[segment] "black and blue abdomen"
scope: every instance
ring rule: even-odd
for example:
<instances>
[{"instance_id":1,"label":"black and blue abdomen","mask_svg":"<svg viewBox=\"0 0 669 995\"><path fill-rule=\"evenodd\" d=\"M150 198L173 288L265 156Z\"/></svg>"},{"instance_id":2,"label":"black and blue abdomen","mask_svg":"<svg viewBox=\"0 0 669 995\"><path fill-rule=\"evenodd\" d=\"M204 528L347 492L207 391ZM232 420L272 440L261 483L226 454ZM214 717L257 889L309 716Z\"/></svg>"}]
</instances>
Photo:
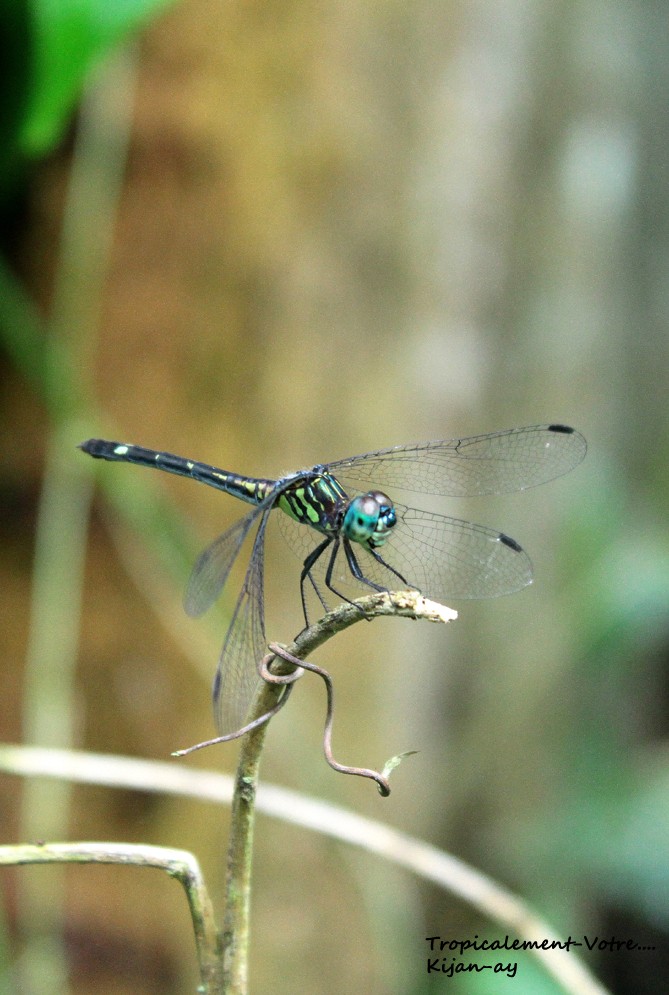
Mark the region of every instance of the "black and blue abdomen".
<instances>
[{"instance_id":1,"label":"black and blue abdomen","mask_svg":"<svg viewBox=\"0 0 669 995\"><path fill-rule=\"evenodd\" d=\"M259 504L270 495L275 486L275 481L262 478L247 477L226 471L211 465L187 459L173 454L124 443L95 439L91 439L80 445L81 449L93 457L113 461L126 462L155 468L178 475L192 478L252 504Z\"/></svg>"}]
</instances>

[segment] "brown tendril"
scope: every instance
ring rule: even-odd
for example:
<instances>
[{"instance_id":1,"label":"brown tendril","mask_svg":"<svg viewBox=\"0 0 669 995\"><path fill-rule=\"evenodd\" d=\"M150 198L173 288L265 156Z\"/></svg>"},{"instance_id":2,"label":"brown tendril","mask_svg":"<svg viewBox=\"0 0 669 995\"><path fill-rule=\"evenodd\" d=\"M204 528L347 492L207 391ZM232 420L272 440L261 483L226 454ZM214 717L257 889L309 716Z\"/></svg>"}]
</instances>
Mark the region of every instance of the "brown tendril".
<instances>
[{"instance_id":1,"label":"brown tendril","mask_svg":"<svg viewBox=\"0 0 669 995\"><path fill-rule=\"evenodd\" d=\"M286 677L276 677L269 669L272 657L265 657L258 668L261 677L269 683L284 683L288 680L296 680L304 670L309 670L322 678L326 686L327 706L323 738L323 748L326 761L336 772L369 778L376 782L379 792L384 798L390 794L390 787L387 779L380 773L371 769L351 766L342 764L335 760L332 753L331 739L334 711L334 693L332 679L328 671L312 663L302 660L288 652L285 648L276 643L270 643L269 648L273 656L277 656L296 667L296 671Z\"/></svg>"},{"instance_id":2,"label":"brown tendril","mask_svg":"<svg viewBox=\"0 0 669 995\"><path fill-rule=\"evenodd\" d=\"M386 798L390 793L390 787L387 779L380 773L371 769L341 764L333 756L331 742L332 729L334 714L334 693L332 679L328 671L312 663L302 660L290 653L281 644L269 643L269 652L258 664L258 674L267 684L284 685L284 691L281 698L275 707L232 733L218 736L172 753L173 757L182 757L204 748L237 739L268 721L282 709L288 699L294 683L302 676L305 670L312 672L323 679L326 689L327 702L323 738L323 750L327 762L336 772L369 778L376 782L380 794ZM277 657L294 666L295 670L288 674L275 674L269 669Z\"/></svg>"}]
</instances>

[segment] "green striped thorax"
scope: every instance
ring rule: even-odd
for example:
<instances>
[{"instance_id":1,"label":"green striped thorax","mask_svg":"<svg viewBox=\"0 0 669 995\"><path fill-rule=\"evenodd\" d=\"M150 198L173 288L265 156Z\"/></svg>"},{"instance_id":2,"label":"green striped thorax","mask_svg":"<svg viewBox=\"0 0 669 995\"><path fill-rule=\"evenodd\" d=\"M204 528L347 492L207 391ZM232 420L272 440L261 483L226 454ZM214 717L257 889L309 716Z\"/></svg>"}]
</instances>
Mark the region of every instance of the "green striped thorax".
<instances>
[{"instance_id":1,"label":"green striped thorax","mask_svg":"<svg viewBox=\"0 0 669 995\"><path fill-rule=\"evenodd\" d=\"M348 496L334 476L328 473L322 473L310 479L301 481L283 491L277 502L278 507L296 521L309 525L323 534L335 534L341 531L349 540L375 548L384 544L390 531L397 521L395 509L389 497L379 491L372 491L349 500Z\"/></svg>"}]
</instances>

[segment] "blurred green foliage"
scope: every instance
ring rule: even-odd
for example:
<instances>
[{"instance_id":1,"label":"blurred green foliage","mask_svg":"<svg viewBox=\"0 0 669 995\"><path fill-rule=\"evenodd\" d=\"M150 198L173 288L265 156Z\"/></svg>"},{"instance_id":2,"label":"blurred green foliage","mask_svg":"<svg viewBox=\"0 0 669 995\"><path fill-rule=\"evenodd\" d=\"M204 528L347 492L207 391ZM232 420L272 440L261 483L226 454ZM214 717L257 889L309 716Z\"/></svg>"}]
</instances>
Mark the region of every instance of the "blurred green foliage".
<instances>
[{"instance_id":1,"label":"blurred green foliage","mask_svg":"<svg viewBox=\"0 0 669 995\"><path fill-rule=\"evenodd\" d=\"M111 49L150 18L155 12L169 4L170 0L21 0L6 0L0 8L0 93L0 197L5 198L25 162L50 150L62 135L90 72Z\"/></svg>"}]
</instances>

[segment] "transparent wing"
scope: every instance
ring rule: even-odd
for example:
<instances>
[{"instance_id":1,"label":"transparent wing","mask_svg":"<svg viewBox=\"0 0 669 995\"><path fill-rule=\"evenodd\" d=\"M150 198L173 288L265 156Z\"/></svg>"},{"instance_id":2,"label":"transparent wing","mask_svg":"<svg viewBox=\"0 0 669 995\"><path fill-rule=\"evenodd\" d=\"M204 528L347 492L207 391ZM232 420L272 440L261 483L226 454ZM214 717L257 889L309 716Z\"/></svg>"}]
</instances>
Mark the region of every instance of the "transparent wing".
<instances>
[{"instance_id":1,"label":"transparent wing","mask_svg":"<svg viewBox=\"0 0 669 995\"><path fill-rule=\"evenodd\" d=\"M532 567L529 557L515 541L497 530L465 521L395 504L398 521L386 544L377 550L382 559L403 576L407 582L432 599L442 602L452 599L480 599L512 594L532 582ZM398 587L397 579L361 546L360 564L367 578L386 586Z\"/></svg>"},{"instance_id":2,"label":"transparent wing","mask_svg":"<svg viewBox=\"0 0 669 995\"><path fill-rule=\"evenodd\" d=\"M532 582L532 569L529 557L516 542L497 530L465 521L396 504L398 520L387 542L376 551L391 569L386 568L362 545L353 542L351 546L363 574L368 580L390 590L398 590L405 586L415 587L428 597L443 602L452 599L473 599L495 597L516 592ZM301 561L323 538L313 530L299 524L281 514L278 519L284 537ZM340 548L333 573L333 586L346 597L355 598L370 592L370 588L351 574L344 552ZM325 574L331 554L327 549L312 570L313 581L329 605L336 599L325 587ZM312 597L310 615L319 606Z\"/></svg>"},{"instance_id":3,"label":"transparent wing","mask_svg":"<svg viewBox=\"0 0 669 995\"><path fill-rule=\"evenodd\" d=\"M547 482L573 469L584 458L587 446L582 434L566 426L550 425L519 428L461 439L409 444L352 457L326 464L326 468L335 475L345 488L360 489L395 487L417 492L449 496L469 496L515 492Z\"/></svg>"},{"instance_id":4,"label":"transparent wing","mask_svg":"<svg viewBox=\"0 0 669 995\"><path fill-rule=\"evenodd\" d=\"M196 617L204 613L216 600L226 582L233 564L253 523L262 512L263 506L254 508L210 544L198 557L190 576L184 597L184 607L187 614Z\"/></svg>"},{"instance_id":5,"label":"transparent wing","mask_svg":"<svg viewBox=\"0 0 669 995\"><path fill-rule=\"evenodd\" d=\"M241 592L234 611L233 617L224 641L213 685L213 702L216 725L220 735L236 731L243 725L258 682L257 663L266 653L264 628L263 581L265 528L269 511L265 511L254 540L251 557Z\"/></svg>"}]
</instances>

